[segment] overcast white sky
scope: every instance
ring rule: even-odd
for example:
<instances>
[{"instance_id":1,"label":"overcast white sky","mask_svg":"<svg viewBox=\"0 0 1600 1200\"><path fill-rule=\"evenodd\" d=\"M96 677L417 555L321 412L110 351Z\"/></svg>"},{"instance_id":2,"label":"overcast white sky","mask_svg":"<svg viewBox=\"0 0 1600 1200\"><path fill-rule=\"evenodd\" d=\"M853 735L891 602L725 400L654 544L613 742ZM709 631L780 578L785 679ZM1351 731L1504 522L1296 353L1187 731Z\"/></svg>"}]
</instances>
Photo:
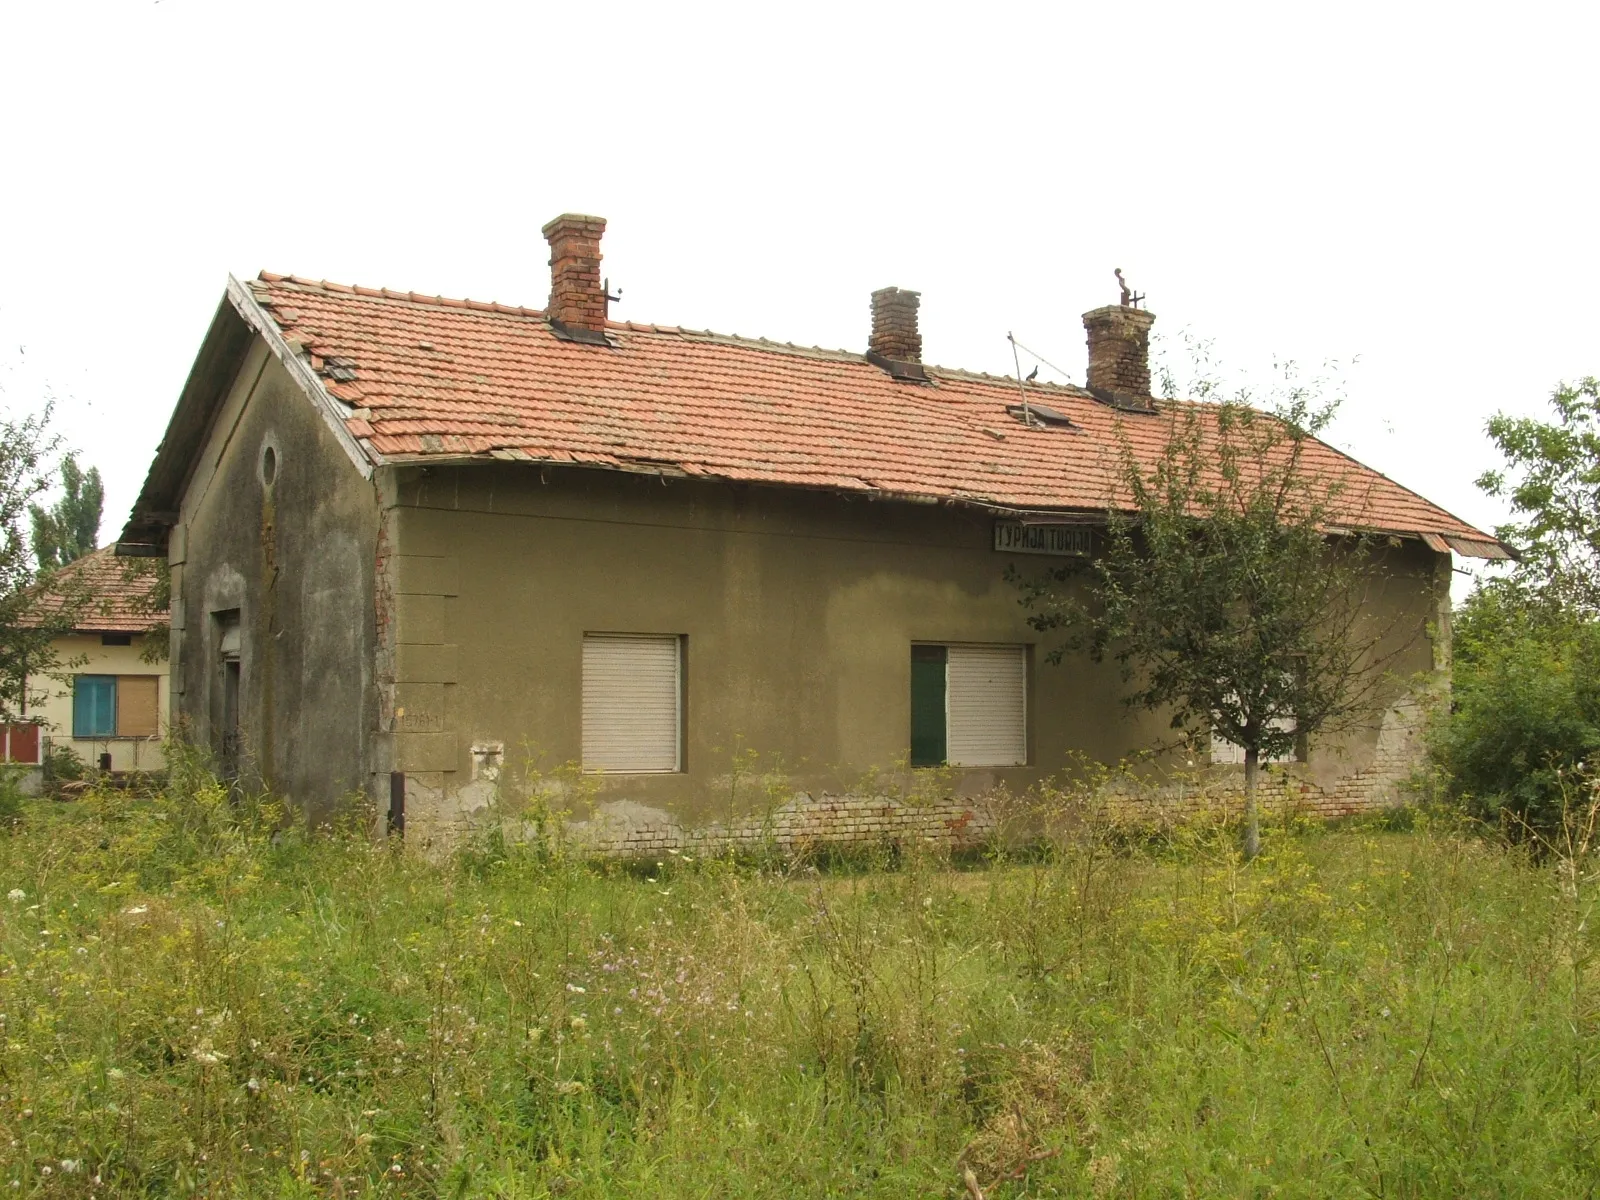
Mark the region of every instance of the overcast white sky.
<instances>
[{"instance_id":1,"label":"overcast white sky","mask_svg":"<svg viewBox=\"0 0 1600 1200\"><path fill-rule=\"evenodd\" d=\"M121 528L228 275L263 270L541 306L549 288L541 223L563 210L607 216L605 271L625 292L617 317L864 349L870 290L890 283L922 291L925 358L939 364L1010 373L1009 330L1082 382L1082 311L1115 300L1115 265L1146 295L1160 331L1210 337L1227 365L1258 374L1273 358L1358 360L1333 441L1467 519L1488 527L1504 515L1471 484L1495 460L1482 429L1493 411L1539 412L1557 380L1600 372L1594 54L1600 11L1594 4L1050 4L870 5L232 3L225 0L121 0L114 4L19 4L0 7L0 108L5 114L0 232L0 405L27 410L53 391L65 435L108 480L104 541Z\"/></svg>"}]
</instances>

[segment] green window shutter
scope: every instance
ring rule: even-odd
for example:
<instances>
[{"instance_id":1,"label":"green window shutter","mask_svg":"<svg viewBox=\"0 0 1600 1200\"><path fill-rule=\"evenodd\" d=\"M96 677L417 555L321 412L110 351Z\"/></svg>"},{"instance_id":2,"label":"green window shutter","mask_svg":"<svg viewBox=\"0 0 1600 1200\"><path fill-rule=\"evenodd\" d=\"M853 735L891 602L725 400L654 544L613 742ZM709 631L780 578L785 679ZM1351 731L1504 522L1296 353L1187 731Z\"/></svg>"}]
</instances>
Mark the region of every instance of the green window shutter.
<instances>
[{"instance_id":1,"label":"green window shutter","mask_svg":"<svg viewBox=\"0 0 1600 1200\"><path fill-rule=\"evenodd\" d=\"M116 677L101 675L78 675L74 677L73 698L73 737L78 738L102 738L114 736L116 731Z\"/></svg>"},{"instance_id":2,"label":"green window shutter","mask_svg":"<svg viewBox=\"0 0 1600 1200\"><path fill-rule=\"evenodd\" d=\"M947 710L946 705L947 650L944 646L914 645L911 649L911 766L935 766L944 764L946 757Z\"/></svg>"}]
</instances>

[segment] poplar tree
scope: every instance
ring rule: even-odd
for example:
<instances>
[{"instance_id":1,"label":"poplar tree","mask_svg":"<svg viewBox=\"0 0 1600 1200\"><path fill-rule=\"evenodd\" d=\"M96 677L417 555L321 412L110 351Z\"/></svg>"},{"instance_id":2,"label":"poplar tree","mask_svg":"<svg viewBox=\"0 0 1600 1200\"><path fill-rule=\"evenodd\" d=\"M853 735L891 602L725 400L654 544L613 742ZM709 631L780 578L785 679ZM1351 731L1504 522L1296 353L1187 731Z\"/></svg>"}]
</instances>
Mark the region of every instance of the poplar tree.
<instances>
[{"instance_id":1,"label":"poplar tree","mask_svg":"<svg viewBox=\"0 0 1600 1200\"><path fill-rule=\"evenodd\" d=\"M103 505L103 484L97 468L91 467L86 473L79 467L74 455L68 453L61 462L62 497L48 509L30 503L34 553L41 570L51 570L65 565L97 548Z\"/></svg>"}]
</instances>

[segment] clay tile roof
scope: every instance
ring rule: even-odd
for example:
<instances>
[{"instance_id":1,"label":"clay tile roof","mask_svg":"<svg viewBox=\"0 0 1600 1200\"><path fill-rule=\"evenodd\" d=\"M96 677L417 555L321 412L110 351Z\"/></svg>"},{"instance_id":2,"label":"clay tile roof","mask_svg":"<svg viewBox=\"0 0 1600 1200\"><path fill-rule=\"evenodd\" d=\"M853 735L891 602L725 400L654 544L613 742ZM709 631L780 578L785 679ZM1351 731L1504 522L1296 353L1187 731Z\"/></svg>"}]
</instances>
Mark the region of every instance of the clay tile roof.
<instances>
[{"instance_id":1,"label":"clay tile roof","mask_svg":"<svg viewBox=\"0 0 1600 1200\"><path fill-rule=\"evenodd\" d=\"M81 632L145 633L166 619L166 611L150 611L150 598L159 578L147 564L160 560L117 558L109 545L88 553L59 569L39 585L32 608L33 620L43 624L43 619L67 609L76 610L74 629Z\"/></svg>"},{"instance_id":2,"label":"clay tile roof","mask_svg":"<svg viewBox=\"0 0 1600 1200\"><path fill-rule=\"evenodd\" d=\"M327 392L351 407L347 428L375 461L475 457L683 471L687 474L769 484L875 492L916 499L977 502L1015 510L1104 510L1112 495L1123 433L1138 456L1154 458L1165 444L1169 422L1164 416L1118 412L1071 386L1029 385L1029 397L1064 414L1076 429L1027 427L1006 412L1020 400L1017 380L929 366L930 385L896 381L861 355L632 322L612 322L609 347L558 339L537 309L335 285L264 272L249 288L291 345L317 357ZM1360 528L1462 540L1457 550L1501 556L1495 539L1320 441L1311 449L1312 466L1349 475L1341 520Z\"/></svg>"}]
</instances>

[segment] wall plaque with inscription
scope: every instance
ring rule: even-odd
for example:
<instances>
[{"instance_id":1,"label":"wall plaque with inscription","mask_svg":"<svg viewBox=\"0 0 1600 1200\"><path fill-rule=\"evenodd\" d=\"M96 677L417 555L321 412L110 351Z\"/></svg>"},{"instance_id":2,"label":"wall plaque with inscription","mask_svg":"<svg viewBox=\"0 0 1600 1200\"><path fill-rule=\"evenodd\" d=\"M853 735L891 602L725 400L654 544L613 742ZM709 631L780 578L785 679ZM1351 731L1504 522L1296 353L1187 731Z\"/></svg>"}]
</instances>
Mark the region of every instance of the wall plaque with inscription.
<instances>
[{"instance_id":1,"label":"wall plaque with inscription","mask_svg":"<svg viewBox=\"0 0 1600 1200\"><path fill-rule=\"evenodd\" d=\"M1037 554L1059 556L1089 556L1092 548L1092 528L1086 525L1074 524L1038 524L1015 521L997 520L994 525L994 549L999 552Z\"/></svg>"}]
</instances>

